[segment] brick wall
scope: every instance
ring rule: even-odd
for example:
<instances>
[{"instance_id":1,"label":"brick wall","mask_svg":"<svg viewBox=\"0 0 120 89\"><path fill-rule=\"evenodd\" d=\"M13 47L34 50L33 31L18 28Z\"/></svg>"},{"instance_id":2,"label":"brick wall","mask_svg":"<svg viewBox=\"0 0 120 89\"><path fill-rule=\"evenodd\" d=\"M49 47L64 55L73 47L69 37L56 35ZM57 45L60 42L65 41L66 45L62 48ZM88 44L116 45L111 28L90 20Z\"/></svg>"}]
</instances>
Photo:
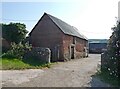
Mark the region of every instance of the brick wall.
<instances>
[{"instance_id":1,"label":"brick wall","mask_svg":"<svg viewBox=\"0 0 120 89\"><path fill-rule=\"evenodd\" d=\"M63 48L62 45L62 40L63 32L61 32L61 31L51 20L46 14L41 20L37 26L35 27L30 36L30 43L35 47L46 47L50 48L52 56L51 57L52 61L63 60L62 49ZM60 57L57 57L58 56Z\"/></svg>"},{"instance_id":2,"label":"brick wall","mask_svg":"<svg viewBox=\"0 0 120 89\"><path fill-rule=\"evenodd\" d=\"M64 35L63 38L63 46L64 50L63 48L64 56L65 61L66 60L70 60L71 58L71 47L74 47L74 58L77 59L78 59L84 56L85 53L84 48L85 47L87 46L87 41L76 37L75 38L76 41L74 43L74 39L73 41L74 37L69 35Z\"/></svg>"}]
</instances>

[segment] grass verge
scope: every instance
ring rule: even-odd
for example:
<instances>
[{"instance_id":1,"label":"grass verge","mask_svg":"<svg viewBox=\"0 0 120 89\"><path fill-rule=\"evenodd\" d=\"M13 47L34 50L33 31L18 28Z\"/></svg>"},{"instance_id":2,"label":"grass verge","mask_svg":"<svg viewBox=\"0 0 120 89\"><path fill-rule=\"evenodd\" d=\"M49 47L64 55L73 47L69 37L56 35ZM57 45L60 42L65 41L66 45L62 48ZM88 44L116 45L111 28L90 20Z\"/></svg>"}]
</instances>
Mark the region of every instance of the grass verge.
<instances>
[{"instance_id":1,"label":"grass verge","mask_svg":"<svg viewBox=\"0 0 120 89\"><path fill-rule=\"evenodd\" d=\"M98 72L96 74L101 80L102 81L111 85L114 87L120 87L120 80L119 79L114 77L109 74L110 73L104 70L102 70L102 73L99 69Z\"/></svg>"},{"instance_id":2,"label":"grass verge","mask_svg":"<svg viewBox=\"0 0 120 89\"><path fill-rule=\"evenodd\" d=\"M40 69L39 68L44 68L44 67L50 68L51 64L53 64L53 63L39 63L37 62L35 63L34 61L32 66L32 63L30 65L29 62L28 63L19 59L13 58L12 59L9 59L9 58L0 58L0 70ZM35 65L36 64L36 65Z\"/></svg>"}]
</instances>

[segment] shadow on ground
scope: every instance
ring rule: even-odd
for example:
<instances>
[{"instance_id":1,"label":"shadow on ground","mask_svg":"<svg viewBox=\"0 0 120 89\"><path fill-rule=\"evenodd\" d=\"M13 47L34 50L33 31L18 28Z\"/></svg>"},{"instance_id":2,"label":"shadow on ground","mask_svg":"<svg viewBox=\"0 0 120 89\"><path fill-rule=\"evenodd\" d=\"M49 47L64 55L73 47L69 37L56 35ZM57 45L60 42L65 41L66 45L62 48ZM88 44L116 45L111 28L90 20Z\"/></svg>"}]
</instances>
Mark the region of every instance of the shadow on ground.
<instances>
[{"instance_id":1,"label":"shadow on ground","mask_svg":"<svg viewBox=\"0 0 120 89\"><path fill-rule=\"evenodd\" d=\"M90 76L92 77L92 78L90 82L91 87L111 87L109 84L105 83L104 82L100 80L100 78L95 75Z\"/></svg>"}]
</instances>

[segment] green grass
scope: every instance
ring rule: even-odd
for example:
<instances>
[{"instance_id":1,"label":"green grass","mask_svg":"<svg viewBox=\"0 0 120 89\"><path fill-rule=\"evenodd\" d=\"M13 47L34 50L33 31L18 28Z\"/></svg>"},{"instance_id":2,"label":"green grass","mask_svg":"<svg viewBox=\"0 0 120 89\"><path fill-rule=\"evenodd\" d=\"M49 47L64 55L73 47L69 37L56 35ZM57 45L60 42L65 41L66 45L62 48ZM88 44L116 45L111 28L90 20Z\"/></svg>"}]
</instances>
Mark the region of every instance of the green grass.
<instances>
[{"instance_id":1,"label":"green grass","mask_svg":"<svg viewBox=\"0 0 120 89\"><path fill-rule=\"evenodd\" d=\"M0 69L3 70L13 70L26 69L35 69L44 68L45 67L50 68L50 65L53 63L45 63L35 62L35 59L33 63L33 59L31 62L31 60L27 61L29 60L25 61L23 61L19 59L13 58L0 58Z\"/></svg>"},{"instance_id":2,"label":"green grass","mask_svg":"<svg viewBox=\"0 0 120 89\"><path fill-rule=\"evenodd\" d=\"M120 86L119 82L120 84L120 80L119 79L112 76L110 76L110 75L107 71L103 70L101 73L100 69L96 74L101 80L102 81L109 84L113 86Z\"/></svg>"}]
</instances>

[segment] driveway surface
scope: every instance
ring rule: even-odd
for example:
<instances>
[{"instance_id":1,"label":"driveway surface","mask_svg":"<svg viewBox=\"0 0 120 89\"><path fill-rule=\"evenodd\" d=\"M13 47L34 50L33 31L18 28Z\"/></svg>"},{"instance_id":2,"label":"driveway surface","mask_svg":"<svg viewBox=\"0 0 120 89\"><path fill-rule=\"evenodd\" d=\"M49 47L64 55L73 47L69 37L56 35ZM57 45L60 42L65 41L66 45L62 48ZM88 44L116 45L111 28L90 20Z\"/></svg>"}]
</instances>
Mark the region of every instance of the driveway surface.
<instances>
[{"instance_id":1,"label":"driveway surface","mask_svg":"<svg viewBox=\"0 0 120 89\"><path fill-rule=\"evenodd\" d=\"M100 64L101 57L100 54L90 54L88 58L75 59L67 62L60 62L54 65L52 65L52 67L48 69L39 69L21 70L10 70L2 71L2 86L5 87L107 87L111 86L107 84L102 82L99 78L93 77L92 76L93 74L94 76L97 71L98 67Z\"/></svg>"}]
</instances>

